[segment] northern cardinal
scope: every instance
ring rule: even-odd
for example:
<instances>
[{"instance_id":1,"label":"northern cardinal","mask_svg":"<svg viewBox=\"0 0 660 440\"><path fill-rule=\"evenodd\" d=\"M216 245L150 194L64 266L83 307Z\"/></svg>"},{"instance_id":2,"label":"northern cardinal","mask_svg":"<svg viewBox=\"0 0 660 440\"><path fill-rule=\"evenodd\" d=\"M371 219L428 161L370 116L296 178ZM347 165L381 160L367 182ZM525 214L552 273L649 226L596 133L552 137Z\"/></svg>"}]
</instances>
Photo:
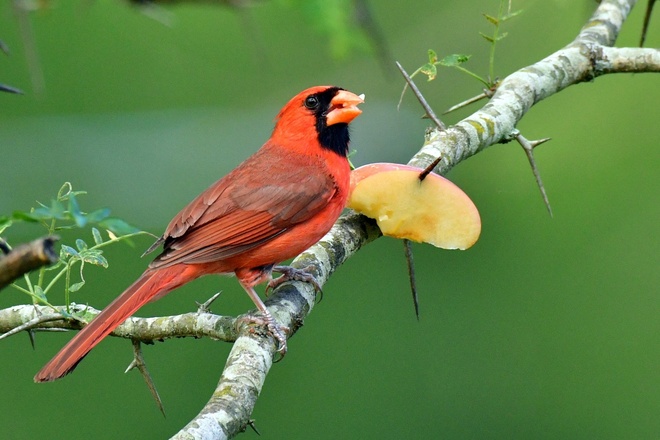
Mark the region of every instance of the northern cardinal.
<instances>
[{"instance_id":1,"label":"northern cardinal","mask_svg":"<svg viewBox=\"0 0 660 440\"><path fill-rule=\"evenodd\" d=\"M262 314L269 330L278 341L280 354L286 352L285 329L277 324L255 291L253 286L269 280L275 264L297 255L318 241L331 228L345 206L349 191L350 169L347 157L349 141L348 124L362 112L357 106L364 98L337 87L317 86L303 91L290 100L280 111L271 137L259 150L227 175L209 187L173 218L162 236L148 249L147 254L163 243L163 251L137 280L76 335L33 379L37 382L52 381L70 373L93 347L142 306L203 275L233 273ZM300 275L291 270L279 270L286 279Z\"/></svg>"}]
</instances>

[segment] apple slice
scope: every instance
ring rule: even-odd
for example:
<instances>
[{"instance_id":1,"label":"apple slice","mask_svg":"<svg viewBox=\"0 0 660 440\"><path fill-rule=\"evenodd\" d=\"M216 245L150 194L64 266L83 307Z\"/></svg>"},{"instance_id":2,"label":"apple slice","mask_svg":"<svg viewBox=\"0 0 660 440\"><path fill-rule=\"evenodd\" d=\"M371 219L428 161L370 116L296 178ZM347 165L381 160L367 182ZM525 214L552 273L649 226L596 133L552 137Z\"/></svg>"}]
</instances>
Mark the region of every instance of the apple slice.
<instances>
[{"instance_id":1,"label":"apple slice","mask_svg":"<svg viewBox=\"0 0 660 440\"><path fill-rule=\"evenodd\" d=\"M426 242L445 249L467 249L477 241L481 230L481 220L476 206L464 192L450 181L434 173L430 173L422 180L418 179L422 169L406 165L387 163L376 163L363 166L352 171L351 176L351 192L347 206L377 221L379 227L384 235L420 242Z\"/></svg>"}]
</instances>

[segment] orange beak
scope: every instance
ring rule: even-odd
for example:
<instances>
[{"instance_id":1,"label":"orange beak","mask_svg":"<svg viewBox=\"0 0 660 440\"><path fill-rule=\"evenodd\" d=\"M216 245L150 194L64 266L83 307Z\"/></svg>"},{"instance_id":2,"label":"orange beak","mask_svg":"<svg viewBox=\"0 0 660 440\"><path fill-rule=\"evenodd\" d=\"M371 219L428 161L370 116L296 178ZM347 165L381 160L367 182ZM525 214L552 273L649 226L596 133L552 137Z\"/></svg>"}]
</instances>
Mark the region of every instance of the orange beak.
<instances>
[{"instance_id":1,"label":"orange beak","mask_svg":"<svg viewBox=\"0 0 660 440\"><path fill-rule=\"evenodd\" d=\"M357 106L358 105L364 102L364 95L359 96L345 90L340 90L331 101L330 111L326 114L326 124L329 126L339 123L349 123L362 112Z\"/></svg>"}]
</instances>

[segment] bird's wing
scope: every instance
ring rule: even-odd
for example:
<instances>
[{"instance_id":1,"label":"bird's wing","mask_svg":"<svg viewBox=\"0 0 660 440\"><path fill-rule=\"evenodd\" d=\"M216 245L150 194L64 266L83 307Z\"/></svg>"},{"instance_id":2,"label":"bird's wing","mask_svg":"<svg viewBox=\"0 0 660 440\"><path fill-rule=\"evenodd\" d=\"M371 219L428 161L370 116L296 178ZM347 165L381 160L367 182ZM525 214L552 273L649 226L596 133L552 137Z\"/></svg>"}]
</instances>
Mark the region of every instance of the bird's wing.
<instances>
[{"instance_id":1,"label":"bird's wing","mask_svg":"<svg viewBox=\"0 0 660 440\"><path fill-rule=\"evenodd\" d=\"M254 248L276 237L291 227L312 217L324 208L337 191L337 184L320 158L291 156L271 148L261 150L229 174L206 190L174 217L160 241L164 243L164 252L153 262L151 267L167 266L178 263L202 263L222 260Z\"/></svg>"}]
</instances>

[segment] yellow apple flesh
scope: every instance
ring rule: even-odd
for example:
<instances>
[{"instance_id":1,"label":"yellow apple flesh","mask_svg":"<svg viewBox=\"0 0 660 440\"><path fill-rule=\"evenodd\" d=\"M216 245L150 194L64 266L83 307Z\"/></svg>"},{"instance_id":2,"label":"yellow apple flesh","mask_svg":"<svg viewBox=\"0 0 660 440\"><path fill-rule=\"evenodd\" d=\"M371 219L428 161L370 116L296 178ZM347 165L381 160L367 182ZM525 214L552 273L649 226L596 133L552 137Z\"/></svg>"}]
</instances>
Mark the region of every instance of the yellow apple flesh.
<instances>
[{"instance_id":1,"label":"yellow apple flesh","mask_svg":"<svg viewBox=\"0 0 660 440\"><path fill-rule=\"evenodd\" d=\"M351 193L347 206L369 217L375 219L384 235L420 242L426 242L445 249L467 249L477 241L481 230L481 220L476 206L464 192L450 181L434 173L430 173L422 180L418 179L422 169L405 165L386 163L377 163L364 166L351 171Z\"/></svg>"}]
</instances>

